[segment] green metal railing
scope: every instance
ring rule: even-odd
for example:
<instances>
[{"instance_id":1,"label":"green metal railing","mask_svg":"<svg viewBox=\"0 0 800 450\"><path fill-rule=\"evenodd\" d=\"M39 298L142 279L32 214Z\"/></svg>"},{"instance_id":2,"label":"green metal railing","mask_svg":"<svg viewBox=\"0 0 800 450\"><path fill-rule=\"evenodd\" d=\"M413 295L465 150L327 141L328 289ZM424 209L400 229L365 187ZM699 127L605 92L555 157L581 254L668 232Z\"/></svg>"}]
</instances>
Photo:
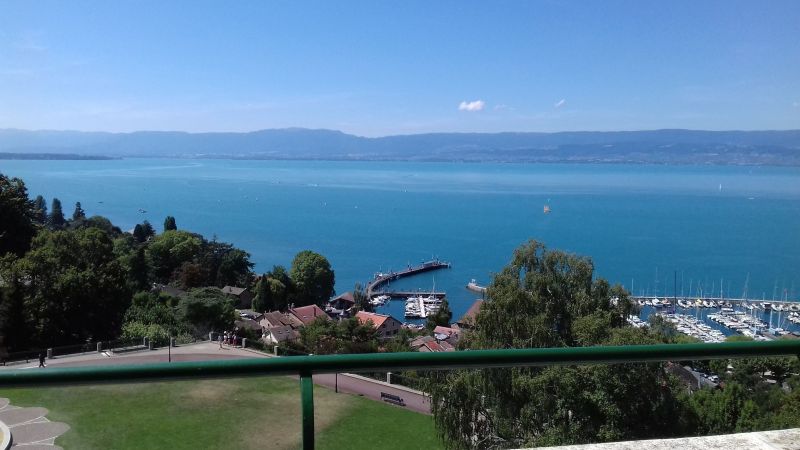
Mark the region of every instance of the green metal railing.
<instances>
[{"instance_id":1,"label":"green metal railing","mask_svg":"<svg viewBox=\"0 0 800 450\"><path fill-rule=\"evenodd\" d=\"M150 380L210 378L294 374L300 376L302 411L302 436L304 449L314 449L313 374L370 371L413 370L444 370L470 368L601 364L778 356L800 356L800 340L781 340L766 342L746 342L707 344L667 344L657 345L485 350L438 353L395 353L305 356L217 361L160 363L153 364L37 370L14 370L0 371L0 387L82 384L104 382L136 382Z\"/></svg>"}]
</instances>

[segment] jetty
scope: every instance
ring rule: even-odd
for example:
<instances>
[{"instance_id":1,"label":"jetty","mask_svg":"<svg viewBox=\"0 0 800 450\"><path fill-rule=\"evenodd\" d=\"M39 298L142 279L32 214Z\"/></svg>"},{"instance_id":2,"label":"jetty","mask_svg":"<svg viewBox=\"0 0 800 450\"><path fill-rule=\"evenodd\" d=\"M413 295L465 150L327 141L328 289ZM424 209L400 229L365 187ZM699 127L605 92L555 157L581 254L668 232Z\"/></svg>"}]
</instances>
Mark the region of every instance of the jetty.
<instances>
[{"instance_id":1,"label":"jetty","mask_svg":"<svg viewBox=\"0 0 800 450\"><path fill-rule=\"evenodd\" d=\"M375 295L388 295L392 297L401 297L419 294L416 292L397 292L379 291L380 287L391 281L429 271L447 268L451 267L450 263L442 261L437 258L432 260L422 262L419 266L413 267L409 265L407 269L400 271L391 271L388 273L377 273L374 279L367 285L367 297L371 299ZM444 297L444 293L434 293L434 296L440 296Z\"/></svg>"}]
</instances>

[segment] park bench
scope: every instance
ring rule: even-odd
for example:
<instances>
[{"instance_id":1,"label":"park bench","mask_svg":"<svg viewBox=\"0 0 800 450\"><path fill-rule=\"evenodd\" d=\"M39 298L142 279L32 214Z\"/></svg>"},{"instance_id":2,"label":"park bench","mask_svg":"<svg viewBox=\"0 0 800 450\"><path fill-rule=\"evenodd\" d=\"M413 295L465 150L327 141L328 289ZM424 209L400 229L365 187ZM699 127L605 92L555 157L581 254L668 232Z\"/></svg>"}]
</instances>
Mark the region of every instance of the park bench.
<instances>
[{"instance_id":1,"label":"park bench","mask_svg":"<svg viewBox=\"0 0 800 450\"><path fill-rule=\"evenodd\" d=\"M382 392L381 393L381 400L384 401L400 406L405 406L405 404L404 400L400 397L396 395L388 393Z\"/></svg>"}]
</instances>

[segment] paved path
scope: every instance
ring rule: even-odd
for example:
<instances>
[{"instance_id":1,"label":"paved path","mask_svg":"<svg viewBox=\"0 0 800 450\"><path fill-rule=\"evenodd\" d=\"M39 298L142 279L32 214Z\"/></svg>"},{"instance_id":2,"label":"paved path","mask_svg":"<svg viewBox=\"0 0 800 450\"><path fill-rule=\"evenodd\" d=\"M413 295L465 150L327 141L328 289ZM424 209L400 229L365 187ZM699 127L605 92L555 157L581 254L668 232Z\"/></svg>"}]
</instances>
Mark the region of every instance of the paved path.
<instances>
[{"instance_id":1,"label":"paved path","mask_svg":"<svg viewBox=\"0 0 800 450\"><path fill-rule=\"evenodd\" d=\"M71 428L63 423L50 421L45 417L48 411L47 409L38 407L18 407L10 404L8 399L0 398L0 422L7 426L12 436L12 443L11 448L18 448L22 450L32 450L36 449L51 450L58 450L62 448L54 444L55 439Z\"/></svg>"},{"instance_id":2,"label":"paved path","mask_svg":"<svg viewBox=\"0 0 800 450\"><path fill-rule=\"evenodd\" d=\"M659 439L621 442L553 447L549 447L545 449L560 450L638 450L642 449L665 450L677 449L688 450L732 449L763 450L800 450L800 429L794 429L769 431L698 437L670 439Z\"/></svg>"},{"instance_id":3,"label":"paved path","mask_svg":"<svg viewBox=\"0 0 800 450\"><path fill-rule=\"evenodd\" d=\"M116 355L107 353L89 353L80 355L60 357L46 361L49 367L66 367L100 366L167 362L170 353L172 361L197 361L228 360L248 358L262 358L275 357L259 352L225 346L221 350L217 343L204 342L172 348L169 353L167 349L149 350ZM381 402L381 393L396 395L403 399L405 406L398 406L420 413L431 414L429 398L419 391L350 374L322 374L313 376L315 384L335 390L337 383L339 392L363 396ZM38 368L38 362L2 368L0 370L47 370Z\"/></svg>"}]
</instances>

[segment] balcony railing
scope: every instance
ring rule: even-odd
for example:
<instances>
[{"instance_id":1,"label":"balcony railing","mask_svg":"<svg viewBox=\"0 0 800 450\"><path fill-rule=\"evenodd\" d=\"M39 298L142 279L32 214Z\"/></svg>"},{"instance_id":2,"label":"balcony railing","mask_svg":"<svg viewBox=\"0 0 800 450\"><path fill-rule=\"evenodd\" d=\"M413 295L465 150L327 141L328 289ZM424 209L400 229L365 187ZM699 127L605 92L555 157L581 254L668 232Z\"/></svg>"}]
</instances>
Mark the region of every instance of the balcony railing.
<instances>
[{"instance_id":1,"label":"balcony railing","mask_svg":"<svg viewBox=\"0 0 800 450\"><path fill-rule=\"evenodd\" d=\"M440 353L396 353L329 355L197 362L184 362L42 370L9 370L0 372L0 387L81 384L111 382L135 382L149 380L213 378L293 374L300 376L303 449L314 449L313 374L353 372L405 370L445 370L471 368L493 368L527 366L576 365L693 360L778 356L800 356L800 340L781 340L766 342L744 342L709 344L669 344L657 345L483 350Z\"/></svg>"}]
</instances>

